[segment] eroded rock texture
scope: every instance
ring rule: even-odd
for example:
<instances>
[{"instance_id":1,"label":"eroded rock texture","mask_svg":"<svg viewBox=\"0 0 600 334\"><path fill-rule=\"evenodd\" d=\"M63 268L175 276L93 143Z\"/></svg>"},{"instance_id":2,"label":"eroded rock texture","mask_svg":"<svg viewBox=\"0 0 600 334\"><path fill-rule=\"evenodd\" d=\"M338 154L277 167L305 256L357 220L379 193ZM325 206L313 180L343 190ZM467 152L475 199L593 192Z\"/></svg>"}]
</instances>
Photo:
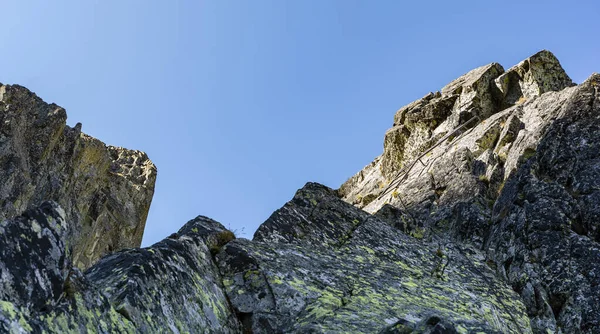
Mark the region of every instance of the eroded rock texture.
<instances>
[{"instance_id":1,"label":"eroded rock texture","mask_svg":"<svg viewBox=\"0 0 600 334\"><path fill-rule=\"evenodd\" d=\"M425 182L432 168L449 168L456 159L450 157L462 148L468 149L470 153L462 152L481 161L488 167L497 163L490 158L498 158L498 167L508 165L509 171L515 168L518 157L522 155L525 146L535 146L544 130L552 121L557 108L568 97L569 91L537 99L543 93L563 90L573 84L554 56L549 51L541 51L505 72L500 64L494 63L474 69L442 88L440 92L432 93L396 111L393 127L385 134L383 154L341 186L340 192L345 200L355 204L369 212L375 212L389 200L390 183L395 190L394 181ZM410 194L398 188L397 193ZM504 177L508 173L496 172ZM535 105L526 103L535 100Z\"/></svg>"},{"instance_id":2,"label":"eroded rock texture","mask_svg":"<svg viewBox=\"0 0 600 334\"><path fill-rule=\"evenodd\" d=\"M217 259L231 303L241 317L246 331L256 333L322 333L350 332L355 333L406 332L456 332L517 333L519 329L530 333L528 318L523 305L514 291L500 280L485 263L483 254L475 249L445 243L440 239L425 241L408 236L393 226L339 199L335 192L321 185L308 183L293 199L269 218L256 233L253 241L240 239L228 243L218 255Z\"/></svg>"},{"instance_id":3,"label":"eroded rock texture","mask_svg":"<svg viewBox=\"0 0 600 334\"><path fill-rule=\"evenodd\" d=\"M219 223L200 215L171 236L148 248L122 250L104 257L84 273L72 266L74 255L68 246L70 231L69 213L50 201L0 224L0 332L203 333L600 333L600 144L600 74L575 87L552 54L544 50L505 72L498 63L477 68L441 89L399 110L385 138L384 153L337 190L309 182L258 228L252 240L237 239Z\"/></svg>"},{"instance_id":4,"label":"eroded rock texture","mask_svg":"<svg viewBox=\"0 0 600 334\"><path fill-rule=\"evenodd\" d=\"M81 133L81 124L73 128L66 125L67 116L64 109L54 104L47 104L26 88L15 85L0 85L0 219L11 218L47 200L57 201L64 209L70 226L68 240L73 249L73 261L81 268L87 268L105 254L128 247L140 247L147 216L153 194L156 177L156 169L145 153L117 147L108 146L96 139Z\"/></svg>"},{"instance_id":5,"label":"eroded rock texture","mask_svg":"<svg viewBox=\"0 0 600 334\"><path fill-rule=\"evenodd\" d=\"M199 217L187 223L179 232L149 248L126 250L109 255L90 268L85 274L69 265L69 254L65 242L68 224L65 220L65 212L54 203L44 203L38 208L27 211L23 216L3 222L0 226L0 268L2 272L2 289L0 293L0 333L134 333L138 332L151 333L171 332L176 333L240 333L240 327L223 291L222 280L212 256L223 244L231 240L232 234L216 222L204 217Z\"/></svg>"},{"instance_id":6,"label":"eroded rock texture","mask_svg":"<svg viewBox=\"0 0 600 334\"><path fill-rule=\"evenodd\" d=\"M554 56L545 50L504 72L488 75L494 64L474 70L443 88L441 93L431 94L401 109L394 118L394 128L403 127L408 129L402 140L388 141L390 131L386 136L383 155L341 186L340 193L344 199L390 222L410 235L432 239L441 237L456 245L471 245L483 251L488 265L522 297L534 332L593 333L600 331L600 292L597 288L600 265L598 261L597 206L595 184L600 175L596 167L600 154L595 144L600 136L597 123L600 116L598 97L598 74L593 75L579 86L574 86ZM418 112L426 119L437 119L427 133L409 147L409 143L415 135L407 115ZM441 102L457 94L464 95L466 83L471 94L455 101L475 99L471 104L456 103L448 110ZM488 82L477 89L472 88L473 82ZM486 116L483 105L494 106ZM471 124L467 122L473 114L478 117ZM415 143L424 143L415 151ZM493 103L481 104L490 98ZM490 94L480 94L487 89Z\"/></svg>"},{"instance_id":7,"label":"eroded rock texture","mask_svg":"<svg viewBox=\"0 0 600 334\"><path fill-rule=\"evenodd\" d=\"M494 262L498 264L498 274L513 286L527 306L533 328L559 330L570 333L583 332L593 333L600 332L600 191L598 185L600 181L600 75L595 74L577 88L561 108L556 120L545 133L532 157L507 182L493 209L492 225L485 244L485 248Z\"/></svg>"}]
</instances>

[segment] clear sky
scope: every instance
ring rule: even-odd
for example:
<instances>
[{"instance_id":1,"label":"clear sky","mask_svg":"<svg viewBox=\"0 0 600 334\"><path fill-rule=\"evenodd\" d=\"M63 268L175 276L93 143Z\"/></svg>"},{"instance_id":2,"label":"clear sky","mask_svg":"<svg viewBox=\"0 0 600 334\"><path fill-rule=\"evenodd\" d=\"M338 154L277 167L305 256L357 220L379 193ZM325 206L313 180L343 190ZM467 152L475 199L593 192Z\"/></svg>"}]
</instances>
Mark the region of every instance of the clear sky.
<instances>
[{"instance_id":1,"label":"clear sky","mask_svg":"<svg viewBox=\"0 0 600 334\"><path fill-rule=\"evenodd\" d=\"M236 230L244 229L246 238L275 210L283 205L306 181L316 181L335 188L382 152L384 131L391 126L396 109L442 86L472 68L497 61L507 68L543 48L554 52L574 81L581 82L593 72L600 72L600 1L428 1L276 0L152 1L148 0L58 1L4 1L2 5L0 38L0 83L25 85L48 102L54 102L66 108L70 126L82 121L83 131L113 145L146 151L158 168L158 179L143 242L147 246L170 234L197 215L209 216Z\"/></svg>"}]
</instances>

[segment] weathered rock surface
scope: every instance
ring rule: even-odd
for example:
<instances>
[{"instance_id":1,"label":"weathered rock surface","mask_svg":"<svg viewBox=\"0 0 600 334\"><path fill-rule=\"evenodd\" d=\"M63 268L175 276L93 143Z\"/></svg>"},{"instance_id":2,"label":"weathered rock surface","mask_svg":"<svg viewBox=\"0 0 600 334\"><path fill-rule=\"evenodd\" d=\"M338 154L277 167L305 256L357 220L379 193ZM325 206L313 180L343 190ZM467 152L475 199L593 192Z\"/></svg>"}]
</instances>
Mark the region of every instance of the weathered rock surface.
<instances>
[{"instance_id":1,"label":"weathered rock surface","mask_svg":"<svg viewBox=\"0 0 600 334\"><path fill-rule=\"evenodd\" d=\"M528 309L532 326L541 332L547 329L572 333L580 332L593 333L600 331L600 196L600 76L595 74L577 88L561 108L556 120L546 132L533 155L507 182L493 208L492 225L485 244L489 256L497 265L499 275L509 282L521 296Z\"/></svg>"},{"instance_id":2,"label":"weathered rock surface","mask_svg":"<svg viewBox=\"0 0 600 334\"><path fill-rule=\"evenodd\" d=\"M218 269L212 259L212 253L234 236L218 223L205 217L199 217L189 222L176 234L148 248L121 251L107 256L93 266L84 274L69 265L69 254L65 242L68 227L63 210L53 203L45 203L40 206L13 220L4 221L0 226L0 268L2 272L2 289L0 293L0 332L5 333L133 333L137 332L154 333L164 332L183 333L240 333L240 328L224 293Z\"/></svg>"},{"instance_id":3,"label":"weathered rock surface","mask_svg":"<svg viewBox=\"0 0 600 334\"><path fill-rule=\"evenodd\" d=\"M70 228L78 228L56 203L45 203L16 218L0 222L0 332L40 332L307 333L600 333L600 136L600 74L575 87L552 54L544 50L505 72L498 63L477 68L441 89L399 110L385 138L384 153L337 190L309 182L258 228L252 240L237 239L220 224L206 217L197 217L168 238L148 248L123 250L104 257L84 273L73 267L74 254L69 251Z\"/></svg>"},{"instance_id":4,"label":"weathered rock surface","mask_svg":"<svg viewBox=\"0 0 600 334\"><path fill-rule=\"evenodd\" d=\"M54 203L45 202L38 208L29 210L22 216L2 222L0 229L0 268L2 275L2 288L0 292L0 333L40 333L44 332L59 333L100 332L133 332L134 326L122 318L99 291L89 284L77 269L71 271L66 243L69 225L65 219L65 212Z\"/></svg>"},{"instance_id":5,"label":"weathered rock surface","mask_svg":"<svg viewBox=\"0 0 600 334\"><path fill-rule=\"evenodd\" d=\"M410 237L379 219L340 200L334 191L323 186L309 183L289 202L269 218L256 233L253 241L238 239L227 244L217 256L227 293L233 306L240 315L246 331L255 333L326 332L378 333L395 327L418 332L438 331L445 327L447 333L455 332L518 333L520 328L523 333L530 332L528 319L523 305L514 291L497 277L485 263L483 254L474 249L442 244L434 240L428 242Z\"/></svg>"},{"instance_id":6,"label":"weathered rock surface","mask_svg":"<svg viewBox=\"0 0 600 334\"><path fill-rule=\"evenodd\" d=\"M521 97L528 98L532 98L549 91L558 91L564 88L572 85L572 81L564 71L559 62L553 54L547 51L542 51L526 59L513 67L495 79L495 84L501 93L502 106L509 106L517 103Z\"/></svg>"},{"instance_id":7,"label":"weathered rock surface","mask_svg":"<svg viewBox=\"0 0 600 334\"><path fill-rule=\"evenodd\" d=\"M67 116L64 109L54 104L47 104L26 88L15 85L0 85L0 220L16 216L46 200L56 201L64 208L68 222L71 226L67 242L73 247L73 260L79 268L87 268L105 254L128 247L140 247L147 216L153 194L156 177L156 169L145 153L106 145L98 140L81 133L81 124L73 128L66 125Z\"/></svg>"},{"instance_id":8,"label":"weathered rock surface","mask_svg":"<svg viewBox=\"0 0 600 334\"><path fill-rule=\"evenodd\" d=\"M599 216L595 182L600 176L600 171L596 167L600 154L596 144L600 136L599 77L597 73L575 88L554 56L543 50L495 78L486 78L497 109L486 117L479 113L481 107L469 107L462 111L479 117L473 124L469 124L455 133L443 124L433 129L418 152L403 157L390 169L389 152L407 151L406 147L397 146L389 148L387 133L384 146L385 153L339 188L343 198L414 236L424 235L426 239L444 238L454 245L472 245L486 253L488 265L522 297L534 332L591 333L600 332L599 245L597 222ZM445 87L441 93L432 94L400 110L425 110L452 93L456 93L464 83L481 76L489 66L473 71ZM451 111L442 110L437 114L450 119L457 111L456 103ZM396 114L393 129L406 124L406 120ZM440 142L436 134L452 134ZM467 123L468 116L464 121L454 122L455 127Z\"/></svg>"},{"instance_id":9,"label":"weathered rock surface","mask_svg":"<svg viewBox=\"0 0 600 334\"><path fill-rule=\"evenodd\" d=\"M485 159L481 154L488 149L497 149L491 153L505 159L507 155L511 155L508 164L512 168L516 168L515 155L521 155L521 147L514 149L507 145L514 141L520 145L523 140L532 145L536 144L539 136L552 120L550 108L556 108L556 98L547 96L545 103L554 105L549 106L538 103L535 107L529 107L524 113L521 108L523 103L547 92L562 90L573 85L555 57L549 51L541 51L505 72L500 64L494 63L474 69L442 88L440 92L432 93L400 109L394 117L393 127L385 134L383 154L341 186L340 192L345 200L355 204L369 212L376 212L388 199L372 202L381 197L383 191L391 183L399 178L411 180L424 179L423 173L431 169L431 165L449 166L448 157L454 152L446 152L455 145L469 148L476 158ZM502 129L506 132L500 142L502 147L494 147ZM519 133L523 138L514 138ZM442 145L435 146L441 139ZM470 133L470 138L462 138ZM417 178L413 173L421 173Z\"/></svg>"},{"instance_id":10,"label":"weathered rock surface","mask_svg":"<svg viewBox=\"0 0 600 334\"><path fill-rule=\"evenodd\" d=\"M18 332L162 332L244 332L267 333L300 332L376 332L402 329L427 332L445 329L450 332L481 331L490 333L529 332L529 320L519 296L486 266L482 253L474 249L411 238L392 226L339 199L333 190L317 184L308 183L294 198L266 222L254 241L242 239L231 241L232 235L219 224L205 217L199 217L185 225L179 232L149 248L120 251L103 258L83 275L68 265L68 253L62 240L68 227L61 209L49 202L17 219L3 222L2 261L0 265L5 275L15 278L4 282L0 313L0 330ZM304 228L305 234L297 235L296 228ZM25 237L14 238L14 233L26 233ZM28 259L23 264L14 260Z\"/></svg>"}]
</instances>

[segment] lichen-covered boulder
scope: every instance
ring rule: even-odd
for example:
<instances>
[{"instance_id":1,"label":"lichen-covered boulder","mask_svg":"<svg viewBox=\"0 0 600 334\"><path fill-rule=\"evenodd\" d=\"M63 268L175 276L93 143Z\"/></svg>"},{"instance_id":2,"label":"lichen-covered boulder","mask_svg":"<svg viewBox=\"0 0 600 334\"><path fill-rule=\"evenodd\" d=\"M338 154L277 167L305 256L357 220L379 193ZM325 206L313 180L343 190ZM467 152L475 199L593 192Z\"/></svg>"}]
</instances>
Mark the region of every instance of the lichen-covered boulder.
<instances>
[{"instance_id":1,"label":"lichen-covered boulder","mask_svg":"<svg viewBox=\"0 0 600 334\"><path fill-rule=\"evenodd\" d=\"M66 240L68 225L63 210L54 203L44 203L38 208L27 211L25 215L0 223L0 266L2 277L0 295L0 332L5 333L198 333L240 333L240 325L224 294L220 274L212 257L223 245L235 237L219 223L205 217L199 217L189 222L176 234L148 248L124 250L105 257L84 274L78 269L70 266Z\"/></svg>"},{"instance_id":2,"label":"lichen-covered boulder","mask_svg":"<svg viewBox=\"0 0 600 334\"><path fill-rule=\"evenodd\" d=\"M119 315L102 294L84 278L79 270L70 268L69 254L66 243L69 225L65 219L65 213L56 203L44 202L37 208L29 210L21 216L0 223L0 272L2 278L0 282L0 333L83 333L87 332L120 333L133 333L136 329L128 320Z\"/></svg>"},{"instance_id":3,"label":"lichen-covered boulder","mask_svg":"<svg viewBox=\"0 0 600 334\"><path fill-rule=\"evenodd\" d=\"M127 250L115 253L104 258L86 272L86 277L103 291L117 311L133 322L138 330L145 333L154 333L168 330L174 333L200 333L204 332L233 333L239 332L239 325L222 289L222 283L218 268L212 258L212 254L235 236L214 220L200 216L184 225L180 231L149 248Z\"/></svg>"},{"instance_id":4,"label":"lichen-covered boulder","mask_svg":"<svg viewBox=\"0 0 600 334\"><path fill-rule=\"evenodd\" d=\"M0 222L0 300L8 300L28 308L41 308L53 305L62 293L62 284L69 272L69 262L66 247L67 224L64 211L54 203L46 202L38 208L27 211L25 214L14 219Z\"/></svg>"},{"instance_id":5,"label":"lichen-covered boulder","mask_svg":"<svg viewBox=\"0 0 600 334\"><path fill-rule=\"evenodd\" d=\"M341 200L331 189L310 182L297 193L293 199L269 218L256 233L253 241L238 239L227 244L216 257L229 298L247 332L260 333L333 333L342 332L365 333L392 332L401 326L410 332L424 332L428 330L446 328L448 332L520 333L530 332L528 319L523 305L510 287L497 278L486 264L484 256L476 250L407 236L398 229Z\"/></svg>"},{"instance_id":6,"label":"lichen-covered boulder","mask_svg":"<svg viewBox=\"0 0 600 334\"><path fill-rule=\"evenodd\" d=\"M448 130L457 126L469 120L474 117L481 119L485 119L499 110L495 87L493 86L494 79L504 72L503 67L497 63L492 63L487 65L474 69L453 81L441 89L441 95L448 96L454 94L458 94L458 98L452 109L452 116L446 124L442 124L442 129Z\"/></svg>"},{"instance_id":7,"label":"lichen-covered boulder","mask_svg":"<svg viewBox=\"0 0 600 334\"><path fill-rule=\"evenodd\" d=\"M68 243L73 248L72 257L75 264L84 270L105 254L128 247L138 247L141 243L146 220L152 197L156 178L156 168L143 152L108 146L96 139L81 133L81 124L72 128L66 125L67 116L64 109L54 104L47 104L33 93L20 85L0 85L0 220L16 216L28 209L36 207L43 201L52 200L59 203L66 213L67 221L70 225Z\"/></svg>"},{"instance_id":8,"label":"lichen-covered boulder","mask_svg":"<svg viewBox=\"0 0 600 334\"><path fill-rule=\"evenodd\" d=\"M528 58L511 68L494 80L495 84L502 94L503 105L506 106L514 105L520 98L531 98L550 91L559 91L566 87L573 86L574 84L562 68L557 58L550 52L545 49Z\"/></svg>"}]
</instances>

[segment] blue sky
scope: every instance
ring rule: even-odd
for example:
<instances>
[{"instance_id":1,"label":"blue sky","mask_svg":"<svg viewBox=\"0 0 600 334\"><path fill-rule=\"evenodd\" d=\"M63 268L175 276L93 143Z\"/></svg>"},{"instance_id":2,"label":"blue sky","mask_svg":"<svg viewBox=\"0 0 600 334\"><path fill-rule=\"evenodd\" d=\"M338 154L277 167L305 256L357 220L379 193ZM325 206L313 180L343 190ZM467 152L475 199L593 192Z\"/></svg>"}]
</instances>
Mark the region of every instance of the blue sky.
<instances>
[{"instance_id":1,"label":"blue sky","mask_svg":"<svg viewBox=\"0 0 600 334\"><path fill-rule=\"evenodd\" d=\"M440 87L472 68L497 61L507 68L543 48L554 52L574 81L579 82L600 69L600 45L598 41L600 1L525 1L447 1L431 2L326 0L182 1L3 1L0 35L0 83L25 85L48 102L55 102L68 110L68 124L83 123L83 131L113 145L146 151L158 167L158 179L143 244L149 245L176 231L180 226L197 215L209 216L249 237L272 212L283 205L306 181L316 181L335 188L382 152L384 131L391 126L396 109Z\"/></svg>"}]
</instances>

